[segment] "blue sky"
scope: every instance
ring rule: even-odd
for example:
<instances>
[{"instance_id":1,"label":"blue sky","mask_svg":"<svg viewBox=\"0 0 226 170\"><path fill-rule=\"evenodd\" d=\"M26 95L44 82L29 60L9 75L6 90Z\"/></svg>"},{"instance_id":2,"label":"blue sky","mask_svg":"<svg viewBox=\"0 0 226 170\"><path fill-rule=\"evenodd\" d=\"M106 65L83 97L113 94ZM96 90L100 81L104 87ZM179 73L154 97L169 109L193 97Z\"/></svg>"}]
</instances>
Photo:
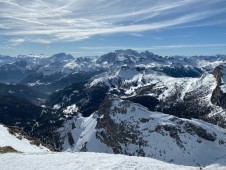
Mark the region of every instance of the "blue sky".
<instances>
[{"instance_id":1,"label":"blue sky","mask_svg":"<svg viewBox=\"0 0 226 170\"><path fill-rule=\"evenodd\" d=\"M43 54L50 55L56 53L63 52L70 53L75 56L95 56L119 49L126 49L130 48L135 50L142 51L148 50L160 55L183 55L187 56L196 55L203 55L226 54L226 0L220 0L138 0L50 0L0 0L0 54L18 55L19 54Z\"/></svg>"}]
</instances>

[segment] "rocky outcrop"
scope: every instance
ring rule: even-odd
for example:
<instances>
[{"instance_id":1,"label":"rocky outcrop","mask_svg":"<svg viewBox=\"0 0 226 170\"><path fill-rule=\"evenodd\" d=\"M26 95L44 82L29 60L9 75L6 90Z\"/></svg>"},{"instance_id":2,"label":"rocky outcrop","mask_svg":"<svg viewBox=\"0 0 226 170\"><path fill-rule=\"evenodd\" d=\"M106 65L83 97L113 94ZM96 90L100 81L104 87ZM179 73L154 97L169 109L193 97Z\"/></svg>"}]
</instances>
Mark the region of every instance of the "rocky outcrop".
<instances>
[{"instance_id":1,"label":"rocky outcrop","mask_svg":"<svg viewBox=\"0 0 226 170\"><path fill-rule=\"evenodd\" d=\"M138 129L136 129L137 124L129 124L125 122L118 123L112 119L115 115L116 117L118 113L123 114L127 117L127 107L130 107L130 102L128 101L124 101L120 103L120 107L115 107L111 109L113 100L110 99L105 101L103 105L100 107L99 112L103 114L105 118L101 119L98 119L97 124L97 128L100 129L106 129L102 131L97 131L97 138L102 139L106 145L112 148L114 152L114 153L121 154L119 153L123 154L134 155L131 153L127 152L123 145L132 144L140 146L145 145L145 141L140 137L138 136L142 136L141 131L140 133ZM145 155L141 149L137 149L137 155L141 156L145 156Z\"/></svg>"},{"instance_id":2,"label":"rocky outcrop","mask_svg":"<svg viewBox=\"0 0 226 170\"><path fill-rule=\"evenodd\" d=\"M96 129L96 138L113 150L114 153L121 154L143 156L152 157L169 161L170 162L174 162L176 158L170 156L180 154L187 159L191 159L191 155L196 153L197 149L201 151L203 146L202 145L206 143L223 146L220 133L216 132L214 125L209 124L201 121L181 119L174 116L167 115L157 112L152 112L138 104L133 103L130 101L121 100L113 97L108 99L102 104L97 112L98 115ZM194 162L197 160L191 160ZM226 145L224 145L225 150Z\"/></svg>"},{"instance_id":3,"label":"rocky outcrop","mask_svg":"<svg viewBox=\"0 0 226 170\"><path fill-rule=\"evenodd\" d=\"M222 93L224 92L222 91L220 86L222 85L222 78L223 76L222 69L226 68L222 65L219 65L221 66L217 66L214 70L213 72L215 79L216 77L217 85L212 94L211 98L211 102L216 105L223 107L221 108L226 108L226 93Z\"/></svg>"},{"instance_id":4,"label":"rocky outcrop","mask_svg":"<svg viewBox=\"0 0 226 170\"><path fill-rule=\"evenodd\" d=\"M13 153L17 152L19 152L10 146L6 146L4 147L0 147L0 154L5 153L12 153L15 152Z\"/></svg>"},{"instance_id":5,"label":"rocky outcrop","mask_svg":"<svg viewBox=\"0 0 226 170\"><path fill-rule=\"evenodd\" d=\"M174 64L173 64L169 66L164 66L152 68L157 71L159 71L165 73L165 74L176 78L181 77L194 77L192 78L198 77L202 77L200 76L204 73L203 72L201 69L189 66L188 67L181 65L183 64L176 63Z\"/></svg>"},{"instance_id":6,"label":"rocky outcrop","mask_svg":"<svg viewBox=\"0 0 226 170\"><path fill-rule=\"evenodd\" d=\"M20 128L16 126L6 126L8 129L9 133L15 136L19 139L22 140L24 138L25 138L30 141L30 144L35 145L39 147L39 146L43 146L47 148L52 151L58 151L57 149L48 144L47 144L36 138L32 137L27 133ZM6 150L8 151L9 149L9 152L14 152L12 151L14 150L10 149L10 145L9 147L6 147L2 150Z\"/></svg>"},{"instance_id":7,"label":"rocky outcrop","mask_svg":"<svg viewBox=\"0 0 226 170\"><path fill-rule=\"evenodd\" d=\"M68 134L68 141L71 146L73 146L74 142L75 143L72 135L70 131Z\"/></svg>"}]
</instances>

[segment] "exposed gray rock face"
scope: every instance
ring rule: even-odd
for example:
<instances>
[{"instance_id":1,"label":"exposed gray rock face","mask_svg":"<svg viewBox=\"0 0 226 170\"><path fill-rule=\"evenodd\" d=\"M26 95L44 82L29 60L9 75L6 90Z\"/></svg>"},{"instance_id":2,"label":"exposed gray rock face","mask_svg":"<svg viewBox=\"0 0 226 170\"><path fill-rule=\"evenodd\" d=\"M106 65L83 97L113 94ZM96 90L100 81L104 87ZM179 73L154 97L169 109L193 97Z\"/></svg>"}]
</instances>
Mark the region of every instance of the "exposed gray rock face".
<instances>
[{"instance_id":1,"label":"exposed gray rock face","mask_svg":"<svg viewBox=\"0 0 226 170\"><path fill-rule=\"evenodd\" d=\"M221 108L226 108L226 93L223 92L221 88L222 83L222 79L224 75L223 76L222 70L225 69L225 66L221 65L215 68L213 73L215 78L216 78L217 84L217 85L212 94L211 101L213 104L223 107Z\"/></svg>"}]
</instances>

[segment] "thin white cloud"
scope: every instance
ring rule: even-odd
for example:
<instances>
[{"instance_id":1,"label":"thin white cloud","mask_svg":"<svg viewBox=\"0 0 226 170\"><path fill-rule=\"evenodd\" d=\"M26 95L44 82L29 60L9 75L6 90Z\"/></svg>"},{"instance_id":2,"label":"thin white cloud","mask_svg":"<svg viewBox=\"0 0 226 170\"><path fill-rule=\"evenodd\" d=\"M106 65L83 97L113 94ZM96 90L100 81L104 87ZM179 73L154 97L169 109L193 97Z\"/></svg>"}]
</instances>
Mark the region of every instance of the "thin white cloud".
<instances>
[{"instance_id":1,"label":"thin white cloud","mask_svg":"<svg viewBox=\"0 0 226 170\"><path fill-rule=\"evenodd\" d=\"M36 43L44 44L48 44L52 42L46 39L36 38L34 38L30 40L26 40L28 41Z\"/></svg>"},{"instance_id":2,"label":"thin white cloud","mask_svg":"<svg viewBox=\"0 0 226 170\"><path fill-rule=\"evenodd\" d=\"M33 38L24 38L10 39L8 42L12 45L19 45L25 42L30 42L44 44L48 44L52 42L50 41L49 40L35 37Z\"/></svg>"},{"instance_id":3,"label":"thin white cloud","mask_svg":"<svg viewBox=\"0 0 226 170\"><path fill-rule=\"evenodd\" d=\"M13 45L19 45L24 42L25 42L25 39L20 38L18 39L10 39L9 42Z\"/></svg>"},{"instance_id":4,"label":"thin white cloud","mask_svg":"<svg viewBox=\"0 0 226 170\"><path fill-rule=\"evenodd\" d=\"M200 22L203 20L220 14L225 13L226 9L220 4L225 2L222 0L218 0L207 2L204 0L169 0L164 2L145 0L140 1L134 0L113 1L101 0L60 0L56 1L48 0L36 0L32 1L22 0L12 0L8 1L4 0L0 0L0 8L1 12L0 19L0 35L4 36L26 36L25 41L41 43L49 43L61 40L62 41L77 41L89 38L96 35L101 35L119 33L128 33L134 36L142 36L141 32L146 31L164 29L170 27L191 27L197 25L196 21L200 21L199 25L204 25L207 23Z\"/></svg>"},{"instance_id":5,"label":"thin white cloud","mask_svg":"<svg viewBox=\"0 0 226 170\"><path fill-rule=\"evenodd\" d=\"M143 35L139 33L131 33L132 36L139 37L143 37Z\"/></svg>"},{"instance_id":6,"label":"thin white cloud","mask_svg":"<svg viewBox=\"0 0 226 170\"><path fill-rule=\"evenodd\" d=\"M165 39L162 37L156 37L153 39L160 40Z\"/></svg>"},{"instance_id":7,"label":"thin white cloud","mask_svg":"<svg viewBox=\"0 0 226 170\"><path fill-rule=\"evenodd\" d=\"M155 37L155 39L162 40L160 39L169 38L185 38L190 37L193 35L191 34L184 34L182 35L179 34L175 35L168 35L159 37Z\"/></svg>"}]
</instances>

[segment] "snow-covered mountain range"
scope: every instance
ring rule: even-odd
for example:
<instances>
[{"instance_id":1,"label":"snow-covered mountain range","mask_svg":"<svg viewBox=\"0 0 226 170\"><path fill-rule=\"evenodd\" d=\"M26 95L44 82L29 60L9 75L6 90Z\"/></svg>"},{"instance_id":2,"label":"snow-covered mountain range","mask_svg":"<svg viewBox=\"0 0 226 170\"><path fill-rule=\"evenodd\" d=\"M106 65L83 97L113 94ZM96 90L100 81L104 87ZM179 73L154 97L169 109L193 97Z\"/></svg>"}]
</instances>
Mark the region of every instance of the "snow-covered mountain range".
<instances>
[{"instance_id":1,"label":"snow-covered mountain range","mask_svg":"<svg viewBox=\"0 0 226 170\"><path fill-rule=\"evenodd\" d=\"M99 58L95 57L85 57L75 58L69 54L61 53L48 57L43 57L43 54L38 57L35 55L20 55L16 57L4 56L0 55L0 81L2 82L21 83L38 88L45 88L47 92L53 92L53 91L66 86L77 81L76 77L83 73L89 73L93 76L102 72L109 70L119 69L119 67L127 66L137 68L135 67L143 68L143 67L175 77L198 77L205 71L212 71L217 66L225 60L226 56L221 55L213 56L200 56L187 58L179 57L162 57L149 52L148 51L139 53L132 50L119 50L104 55ZM48 89L44 86L50 87ZM71 81L67 79L73 79ZM60 87L54 87L58 85Z\"/></svg>"},{"instance_id":2,"label":"snow-covered mountain range","mask_svg":"<svg viewBox=\"0 0 226 170\"><path fill-rule=\"evenodd\" d=\"M226 154L226 102L225 83L226 67L225 62L226 56L222 55L211 56L173 57L163 57L147 51L141 53L130 50L119 50L97 57L85 57L75 58L69 54L62 53L51 56L21 55L16 57L0 56L0 80L1 84L0 97L0 123L11 126L15 125L27 132L30 137L35 138L61 151L80 152L80 151L110 153L149 157L179 165L205 166L214 160L218 160Z\"/></svg>"}]
</instances>

